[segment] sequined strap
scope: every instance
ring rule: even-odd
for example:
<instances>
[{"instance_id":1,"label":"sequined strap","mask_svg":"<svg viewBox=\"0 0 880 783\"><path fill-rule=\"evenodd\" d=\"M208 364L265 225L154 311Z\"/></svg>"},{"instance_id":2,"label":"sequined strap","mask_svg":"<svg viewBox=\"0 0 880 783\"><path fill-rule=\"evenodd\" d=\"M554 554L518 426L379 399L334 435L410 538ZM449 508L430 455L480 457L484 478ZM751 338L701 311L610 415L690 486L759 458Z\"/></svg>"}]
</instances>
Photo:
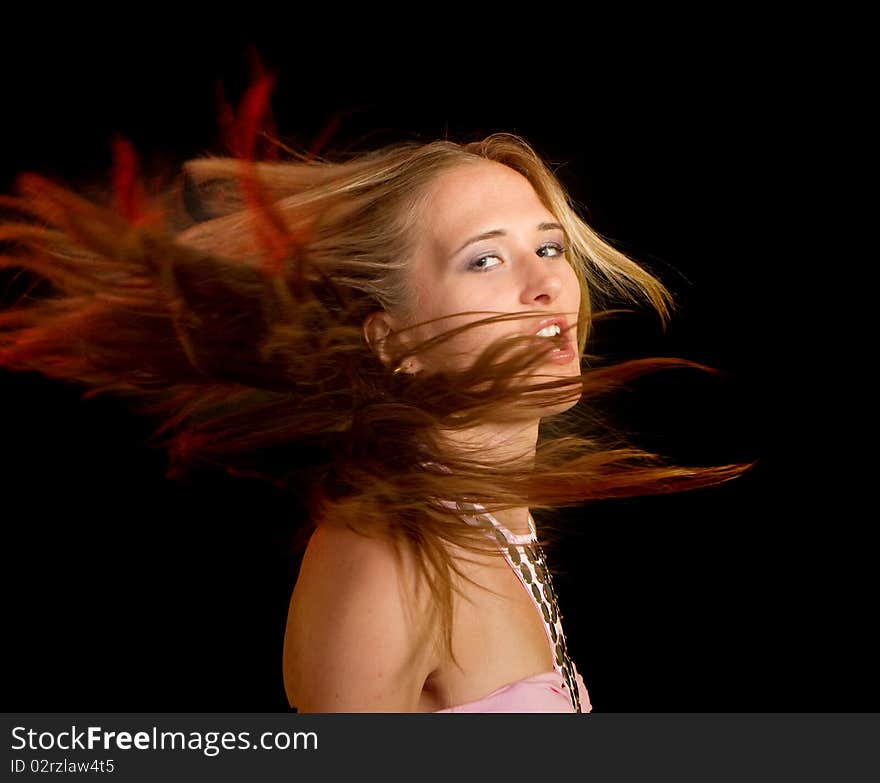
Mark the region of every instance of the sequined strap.
<instances>
[{"instance_id":1,"label":"sequined strap","mask_svg":"<svg viewBox=\"0 0 880 783\"><path fill-rule=\"evenodd\" d=\"M494 535L508 563L531 596L542 618L551 648L555 670L562 676L564 684L568 689L574 711L581 712L580 699L575 668L569 656L556 594L543 550L538 543L536 530L529 514L529 525L531 530L530 534L514 534L498 522L493 515L477 504L470 504L468 509L463 508L463 504L457 504L461 510L474 515L462 517L469 523L494 528L490 533Z\"/></svg>"}]
</instances>

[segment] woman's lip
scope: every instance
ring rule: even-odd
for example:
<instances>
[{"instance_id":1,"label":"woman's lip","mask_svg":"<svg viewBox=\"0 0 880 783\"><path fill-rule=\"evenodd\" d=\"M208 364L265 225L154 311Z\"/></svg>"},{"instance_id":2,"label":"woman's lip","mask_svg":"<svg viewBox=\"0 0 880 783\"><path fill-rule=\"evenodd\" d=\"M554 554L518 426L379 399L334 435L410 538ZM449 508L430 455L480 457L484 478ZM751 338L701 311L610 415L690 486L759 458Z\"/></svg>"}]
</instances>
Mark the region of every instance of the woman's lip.
<instances>
[{"instance_id":1,"label":"woman's lip","mask_svg":"<svg viewBox=\"0 0 880 783\"><path fill-rule=\"evenodd\" d=\"M567 364L575 358L576 353L569 325L564 316L555 316L541 320L533 335L537 335L542 329L552 325L559 325L560 333L554 336L542 338L548 340L553 344L553 348L547 353L546 361L550 361L560 364Z\"/></svg>"},{"instance_id":2,"label":"woman's lip","mask_svg":"<svg viewBox=\"0 0 880 783\"><path fill-rule=\"evenodd\" d=\"M567 340L563 348L554 348L548 355L547 360L552 362L564 364L572 361L575 357L574 345L571 340Z\"/></svg>"},{"instance_id":3,"label":"woman's lip","mask_svg":"<svg viewBox=\"0 0 880 783\"><path fill-rule=\"evenodd\" d=\"M554 337L540 338L549 341L553 347L546 351L545 361L551 361L556 363L565 364L572 361L575 357L576 352L573 340L563 334Z\"/></svg>"},{"instance_id":4,"label":"woman's lip","mask_svg":"<svg viewBox=\"0 0 880 783\"><path fill-rule=\"evenodd\" d=\"M554 317L545 319L539 322L538 327L535 329L534 334L551 325L558 325L560 328L560 334L565 334L569 328L565 318L561 317Z\"/></svg>"}]
</instances>

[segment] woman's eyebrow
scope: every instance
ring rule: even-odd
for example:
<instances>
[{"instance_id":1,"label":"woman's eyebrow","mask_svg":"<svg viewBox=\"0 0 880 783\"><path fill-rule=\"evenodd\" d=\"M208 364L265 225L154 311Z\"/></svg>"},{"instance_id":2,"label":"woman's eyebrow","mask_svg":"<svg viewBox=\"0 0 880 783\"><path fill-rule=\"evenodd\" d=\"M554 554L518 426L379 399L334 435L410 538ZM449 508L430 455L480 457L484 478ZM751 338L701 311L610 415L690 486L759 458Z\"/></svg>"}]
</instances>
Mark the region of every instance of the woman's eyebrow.
<instances>
[{"instance_id":1,"label":"woman's eyebrow","mask_svg":"<svg viewBox=\"0 0 880 783\"><path fill-rule=\"evenodd\" d=\"M467 240L453 255L456 255L469 245L482 240L500 236L508 235L506 231L502 229L493 229L475 236ZM557 229L564 230L563 226L556 222L543 222L538 224L537 231L548 231Z\"/></svg>"}]
</instances>

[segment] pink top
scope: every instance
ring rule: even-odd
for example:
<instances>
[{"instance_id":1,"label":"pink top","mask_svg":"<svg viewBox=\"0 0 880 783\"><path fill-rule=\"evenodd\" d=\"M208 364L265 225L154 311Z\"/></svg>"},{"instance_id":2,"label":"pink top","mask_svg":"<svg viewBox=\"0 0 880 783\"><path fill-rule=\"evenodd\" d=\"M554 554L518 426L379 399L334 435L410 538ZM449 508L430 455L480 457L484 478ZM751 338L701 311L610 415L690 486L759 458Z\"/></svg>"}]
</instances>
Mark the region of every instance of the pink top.
<instances>
[{"instance_id":1,"label":"pink top","mask_svg":"<svg viewBox=\"0 0 880 783\"><path fill-rule=\"evenodd\" d=\"M585 683L568 654L555 592L543 552L537 542L536 530L529 514L530 534L516 534L503 526L479 504L472 504L470 509L479 512L477 516L462 516L469 524L494 528L486 533L495 536L507 562L517 575L533 602L542 620L553 655L553 670L537 674L502 686L480 699L437 711L439 713L557 713L590 712L592 708ZM447 501L441 501L448 507L455 507Z\"/></svg>"}]
</instances>

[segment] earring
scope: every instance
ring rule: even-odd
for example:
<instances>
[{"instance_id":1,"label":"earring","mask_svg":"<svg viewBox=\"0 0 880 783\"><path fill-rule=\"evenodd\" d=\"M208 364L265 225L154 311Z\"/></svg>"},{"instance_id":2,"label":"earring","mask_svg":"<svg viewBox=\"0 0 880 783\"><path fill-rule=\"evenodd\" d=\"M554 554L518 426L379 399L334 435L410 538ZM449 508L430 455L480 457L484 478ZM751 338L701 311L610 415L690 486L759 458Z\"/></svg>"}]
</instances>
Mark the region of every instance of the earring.
<instances>
[{"instance_id":1,"label":"earring","mask_svg":"<svg viewBox=\"0 0 880 783\"><path fill-rule=\"evenodd\" d=\"M394 369L392 374L397 374L401 372L406 372L407 374L411 374L410 371L412 367L412 363L408 361L401 363L398 367Z\"/></svg>"}]
</instances>

